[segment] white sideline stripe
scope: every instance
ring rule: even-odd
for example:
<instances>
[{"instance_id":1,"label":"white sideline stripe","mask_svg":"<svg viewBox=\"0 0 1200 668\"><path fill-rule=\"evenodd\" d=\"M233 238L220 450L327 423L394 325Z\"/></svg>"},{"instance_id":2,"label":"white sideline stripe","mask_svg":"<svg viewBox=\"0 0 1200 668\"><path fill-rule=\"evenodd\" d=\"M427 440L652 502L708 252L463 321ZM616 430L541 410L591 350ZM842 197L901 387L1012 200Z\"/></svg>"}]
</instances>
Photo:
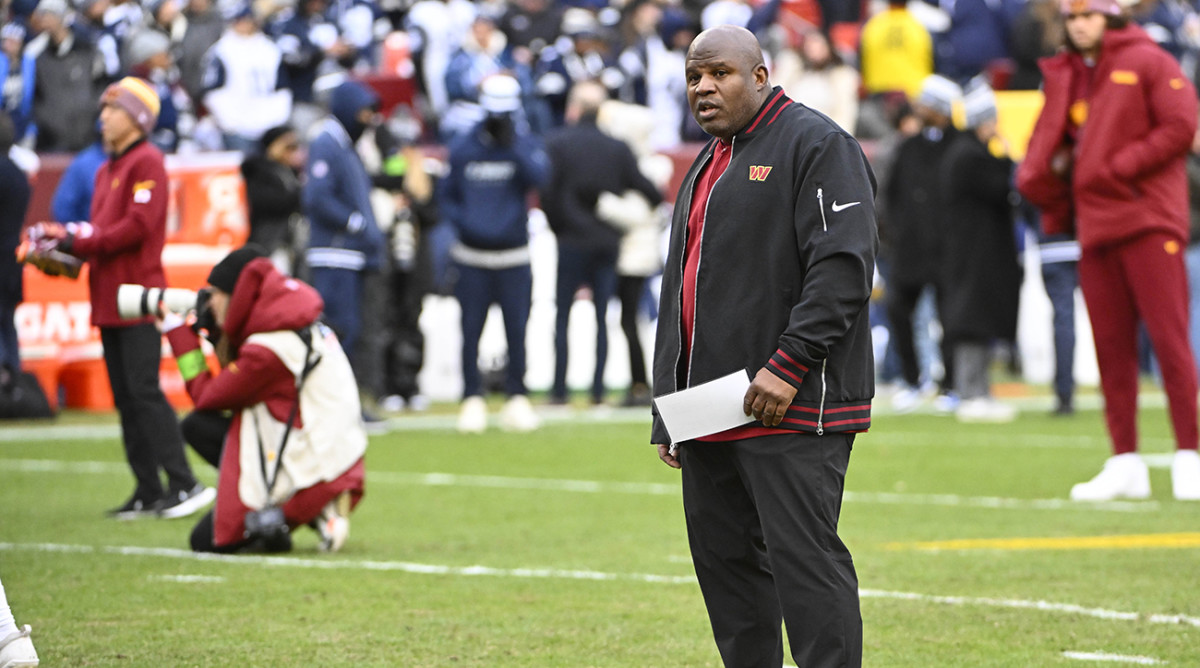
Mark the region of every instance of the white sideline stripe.
<instances>
[{"instance_id":1,"label":"white sideline stripe","mask_svg":"<svg viewBox=\"0 0 1200 668\"><path fill-rule=\"evenodd\" d=\"M18 427L6 427L0 431L0 442L7 443L21 443L63 440L99 440L120 438L120 425L110 424L108 425L53 425Z\"/></svg>"},{"instance_id":2,"label":"white sideline stripe","mask_svg":"<svg viewBox=\"0 0 1200 668\"><path fill-rule=\"evenodd\" d=\"M484 576L601 581L633 581L650 583L679 584L695 583L694 576L676 576L629 573L609 573L585 570L538 568L501 569L479 565L463 567L395 561L375 561L323 560L302 558L202 553L170 548L154 548L134 546L99 546L41 543L26 544L0 543L0 551L24 551L135 556L160 557L198 561L263 566L334 570L394 571L414 574L437 575Z\"/></svg>"},{"instance_id":3,"label":"white sideline stripe","mask_svg":"<svg viewBox=\"0 0 1200 668\"><path fill-rule=\"evenodd\" d=\"M189 584L193 583L214 584L218 584L226 582L226 578L218 576L190 575L155 575L148 578L150 581L184 583Z\"/></svg>"},{"instance_id":4,"label":"white sideline stripe","mask_svg":"<svg viewBox=\"0 0 1200 668\"><path fill-rule=\"evenodd\" d=\"M17 551L157 557L243 565L331 570L389 571L431 575L481 576L599 581L632 581L660 584L695 584L695 577L631 573L611 573L583 570L540 568L501 569L479 565L464 567L392 561L325 560L277 556L212 554L169 548L156 548L133 546L99 546L46 543L14 543L0 542L0 551ZM1182 615L1148 614L1087 607L1073 604L1034 600L932 595L908 592L861 589L860 598L889 599L933 603L956 606L974 606L1032 610L1090 617L1104 620L1187 626L1200 629L1200 618Z\"/></svg>"},{"instance_id":5,"label":"white sideline stripe","mask_svg":"<svg viewBox=\"0 0 1200 668\"><path fill-rule=\"evenodd\" d=\"M1170 469L1174 459L1174 452L1168 453L1143 454L1142 458L1147 467L1153 469Z\"/></svg>"},{"instance_id":6,"label":"white sideline stripe","mask_svg":"<svg viewBox=\"0 0 1200 668\"><path fill-rule=\"evenodd\" d=\"M1127 663L1145 665L1157 665L1167 663L1151 657L1113 654L1102 652L1094 652L1064 651L1062 654L1065 658L1088 661Z\"/></svg>"},{"instance_id":7,"label":"white sideline stripe","mask_svg":"<svg viewBox=\"0 0 1200 668\"><path fill-rule=\"evenodd\" d=\"M1005 599L982 597L945 596L876 590L860 590L860 598L892 599L936 603L957 606L977 606L1035 610L1080 615L1099 619L1117 621L1144 621L1148 623L1189 626L1200 629L1200 617L1180 615L1150 614L1112 610L1101 608L1091 608L1073 604L1048 602L1039 600Z\"/></svg>"},{"instance_id":8,"label":"white sideline stripe","mask_svg":"<svg viewBox=\"0 0 1200 668\"><path fill-rule=\"evenodd\" d=\"M678 484L660 483L644 483L510 477L436 473L367 472L367 482L431 486L470 487L527 490L560 491L590 493L619 493L661 495L677 495L681 492Z\"/></svg>"},{"instance_id":9,"label":"white sideline stripe","mask_svg":"<svg viewBox=\"0 0 1200 668\"><path fill-rule=\"evenodd\" d=\"M954 507L969 507L991 509L1113 511L1118 512L1150 512L1159 510L1161 506L1157 501L1121 501L1086 503L1073 501L1066 499L1022 499L998 497L978 497L949 494L917 494L877 492L862 492L846 491L843 496L844 501L851 502L898 505L928 505Z\"/></svg>"},{"instance_id":10,"label":"white sideline stripe","mask_svg":"<svg viewBox=\"0 0 1200 668\"><path fill-rule=\"evenodd\" d=\"M1108 443L1107 436L1102 435L1092 436L1081 435L1073 436L1046 434L1021 434L1019 438L1000 432L964 435L962 442L945 442L945 434L917 432L906 432L878 431L873 430L861 436L862 444L867 447L880 444L910 446L928 445L938 447L1021 447L1044 448L1069 448L1106 450ZM1175 441L1167 438L1139 438L1139 445L1161 450L1175 450ZM856 448L860 443L856 440Z\"/></svg>"},{"instance_id":11,"label":"white sideline stripe","mask_svg":"<svg viewBox=\"0 0 1200 668\"><path fill-rule=\"evenodd\" d=\"M451 487L472 487L517 490L551 491L584 493L612 493L672 496L680 494L679 485L672 483L648 483L507 477L440 473L368 472L367 481L371 484L385 484ZM844 502L889 505L919 505L992 509L1109 511L1116 512L1152 512L1161 508L1157 501L1084 503L1060 499L1021 499L997 497L975 497L950 494L920 494L846 491L843 496ZM0 470L30 473L122 474L129 472L126 465L112 462L11 459L0 459Z\"/></svg>"},{"instance_id":12,"label":"white sideline stripe","mask_svg":"<svg viewBox=\"0 0 1200 668\"><path fill-rule=\"evenodd\" d=\"M956 443L946 443L944 434L929 432L899 432L885 430L872 431L861 436L858 442L859 447L871 447L877 445L955 447L994 447L1071 448L1107 450L1107 441L1105 436L1070 436L1046 434L1023 434L1018 440L1003 432L973 434ZM0 430L0 443L23 443L64 440L111 440L121 438L120 426L116 424L84 425L48 425L10 427ZM536 411L545 424L650 424L649 416L644 409L615 408L600 410L579 410L555 408ZM456 415L406 415L386 419L386 430L400 432L430 430L451 430L455 428ZM1174 451L1174 441L1168 438L1141 438L1140 445L1157 450Z\"/></svg>"},{"instance_id":13,"label":"white sideline stripe","mask_svg":"<svg viewBox=\"0 0 1200 668\"><path fill-rule=\"evenodd\" d=\"M46 473L95 474L111 474L128 473L129 469L128 465L112 462L15 459L0 459L0 470L24 473Z\"/></svg>"},{"instance_id":14,"label":"white sideline stripe","mask_svg":"<svg viewBox=\"0 0 1200 668\"><path fill-rule=\"evenodd\" d=\"M0 443L14 443L68 440L104 440L119 439L121 435L120 426L116 423L89 425L63 425L53 424L0 428ZM642 423L649 427L650 415L647 409L621 408L608 408L601 410L580 410L557 408L536 411L544 423L604 424L635 424ZM386 430L400 432L430 430L455 430L457 416L452 414L436 414L432 415L408 415L386 418Z\"/></svg>"}]
</instances>

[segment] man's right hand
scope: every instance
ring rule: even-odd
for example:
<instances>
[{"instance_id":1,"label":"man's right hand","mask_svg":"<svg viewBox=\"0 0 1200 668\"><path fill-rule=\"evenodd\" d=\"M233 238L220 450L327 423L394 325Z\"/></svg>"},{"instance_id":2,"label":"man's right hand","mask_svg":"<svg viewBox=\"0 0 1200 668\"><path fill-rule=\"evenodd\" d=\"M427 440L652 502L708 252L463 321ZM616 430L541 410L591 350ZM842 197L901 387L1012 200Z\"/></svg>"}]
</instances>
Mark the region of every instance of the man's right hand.
<instances>
[{"instance_id":1,"label":"man's right hand","mask_svg":"<svg viewBox=\"0 0 1200 668\"><path fill-rule=\"evenodd\" d=\"M681 469L682 465L677 456L677 452L673 452L670 445L666 444L656 444L660 459L669 466L676 469Z\"/></svg>"}]
</instances>

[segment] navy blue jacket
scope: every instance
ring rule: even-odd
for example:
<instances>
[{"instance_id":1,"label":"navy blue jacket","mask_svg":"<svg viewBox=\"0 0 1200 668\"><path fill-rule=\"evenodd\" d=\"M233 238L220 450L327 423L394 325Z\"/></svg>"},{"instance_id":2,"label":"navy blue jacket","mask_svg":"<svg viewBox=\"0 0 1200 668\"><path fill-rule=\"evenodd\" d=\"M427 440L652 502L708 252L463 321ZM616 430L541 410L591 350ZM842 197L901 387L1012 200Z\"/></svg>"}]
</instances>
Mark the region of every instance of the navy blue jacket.
<instances>
[{"instance_id":1,"label":"navy blue jacket","mask_svg":"<svg viewBox=\"0 0 1200 668\"><path fill-rule=\"evenodd\" d=\"M509 146L498 145L484 130L485 121L452 142L449 147L449 172L439 184L439 202L444 218L452 223L460 242L469 247L482 250L503 250L522 247L528 244L527 198L530 192L542 186L549 175L549 161L537 137L519 131Z\"/></svg>"},{"instance_id":2,"label":"navy blue jacket","mask_svg":"<svg viewBox=\"0 0 1200 668\"><path fill-rule=\"evenodd\" d=\"M371 180L353 145L364 128L354 119L359 110L377 105L378 99L367 87L355 82L347 82L334 90L331 99L331 115L318 126L318 133L309 148L306 169L306 181L302 195L303 211L310 221L310 236L306 259L309 267L341 269L356 271L380 269L385 261L385 242L374 216L370 200Z\"/></svg>"},{"instance_id":3,"label":"navy blue jacket","mask_svg":"<svg viewBox=\"0 0 1200 668\"><path fill-rule=\"evenodd\" d=\"M990 63L1010 56L1009 38L1012 24L1025 3L1017 0L956 0L950 6L951 22L949 30L935 35L935 42L937 71L961 83L984 71Z\"/></svg>"},{"instance_id":4,"label":"navy blue jacket","mask_svg":"<svg viewBox=\"0 0 1200 668\"><path fill-rule=\"evenodd\" d=\"M337 26L330 24L322 14L307 15L290 8L268 27L268 32L278 45L282 53L282 63L281 68L286 74L285 81L292 92L294 103L312 103L314 99L313 88L319 67L326 57L324 51L312 41L311 35L314 29L325 24L327 30L337 31Z\"/></svg>"}]
</instances>

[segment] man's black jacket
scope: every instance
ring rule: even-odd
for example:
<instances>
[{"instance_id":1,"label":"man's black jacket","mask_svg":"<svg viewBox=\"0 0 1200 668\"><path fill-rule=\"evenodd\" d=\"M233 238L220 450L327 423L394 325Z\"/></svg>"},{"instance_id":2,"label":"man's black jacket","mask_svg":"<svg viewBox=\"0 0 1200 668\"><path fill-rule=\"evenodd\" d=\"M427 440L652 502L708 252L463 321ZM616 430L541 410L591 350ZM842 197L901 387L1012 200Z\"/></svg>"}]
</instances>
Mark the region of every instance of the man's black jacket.
<instances>
[{"instance_id":1,"label":"man's black jacket","mask_svg":"<svg viewBox=\"0 0 1200 668\"><path fill-rule=\"evenodd\" d=\"M755 118L732 139L730 164L711 190L701 239L690 362L682 358L680 309L688 213L697 176L711 158L715 140L705 147L685 176L675 205L669 253L664 270L654 363L654 393L659 396L746 368L752 374L764 367L799 390L779 429L813 432L862 431L870 426L870 403L874 393L873 358L868 313L878 241L874 209L875 179L857 142L828 118L790 99L777 86ZM656 412L651 442L670 443L669 435Z\"/></svg>"}]
</instances>

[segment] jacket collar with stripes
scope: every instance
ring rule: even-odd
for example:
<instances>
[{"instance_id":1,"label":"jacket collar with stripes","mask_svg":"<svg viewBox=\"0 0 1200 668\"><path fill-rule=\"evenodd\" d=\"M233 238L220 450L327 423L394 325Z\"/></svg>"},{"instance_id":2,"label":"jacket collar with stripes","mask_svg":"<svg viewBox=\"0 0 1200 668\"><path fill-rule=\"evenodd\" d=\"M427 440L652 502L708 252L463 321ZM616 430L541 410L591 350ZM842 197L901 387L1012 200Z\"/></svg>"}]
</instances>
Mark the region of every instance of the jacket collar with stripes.
<instances>
[{"instance_id":1,"label":"jacket collar with stripes","mask_svg":"<svg viewBox=\"0 0 1200 668\"><path fill-rule=\"evenodd\" d=\"M747 141L757 136L765 133L766 128L770 126L775 122L782 111L793 103L780 86L774 86L766 100L749 123L736 133L732 140L736 143Z\"/></svg>"}]
</instances>

